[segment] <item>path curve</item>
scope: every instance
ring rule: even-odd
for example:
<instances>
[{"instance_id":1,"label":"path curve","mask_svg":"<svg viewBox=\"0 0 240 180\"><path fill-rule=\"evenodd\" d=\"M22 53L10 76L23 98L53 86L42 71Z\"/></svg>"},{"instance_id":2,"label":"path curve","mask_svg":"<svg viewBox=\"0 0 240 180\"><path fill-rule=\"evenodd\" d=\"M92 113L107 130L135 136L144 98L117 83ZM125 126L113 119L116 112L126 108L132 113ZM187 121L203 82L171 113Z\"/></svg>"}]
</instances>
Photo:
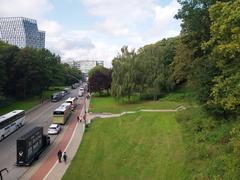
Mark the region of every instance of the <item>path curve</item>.
<instances>
[{"instance_id":1,"label":"path curve","mask_svg":"<svg viewBox=\"0 0 240 180\"><path fill-rule=\"evenodd\" d=\"M186 110L187 108L184 106L180 106L175 109L142 109L135 111L128 111L116 114L110 113L92 113L88 114L92 117L90 119L92 120L96 118L108 118L119 117L127 114L131 114L141 112L177 112L182 110Z\"/></svg>"}]
</instances>

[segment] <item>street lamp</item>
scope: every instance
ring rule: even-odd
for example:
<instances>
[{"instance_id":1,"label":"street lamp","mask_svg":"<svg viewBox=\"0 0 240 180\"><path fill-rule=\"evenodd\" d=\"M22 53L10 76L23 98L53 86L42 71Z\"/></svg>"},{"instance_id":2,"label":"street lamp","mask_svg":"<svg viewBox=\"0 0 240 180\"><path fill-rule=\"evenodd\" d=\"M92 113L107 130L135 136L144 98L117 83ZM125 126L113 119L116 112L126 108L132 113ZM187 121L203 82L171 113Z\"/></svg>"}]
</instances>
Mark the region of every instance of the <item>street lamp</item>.
<instances>
[{"instance_id":1,"label":"street lamp","mask_svg":"<svg viewBox=\"0 0 240 180\"><path fill-rule=\"evenodd\" d=\"M7 168L3 168L5 169L0 170L0 180L3 180L2 173L4 171L6 171L8 174L8 172Z\"/></svg>"}]
</instances>

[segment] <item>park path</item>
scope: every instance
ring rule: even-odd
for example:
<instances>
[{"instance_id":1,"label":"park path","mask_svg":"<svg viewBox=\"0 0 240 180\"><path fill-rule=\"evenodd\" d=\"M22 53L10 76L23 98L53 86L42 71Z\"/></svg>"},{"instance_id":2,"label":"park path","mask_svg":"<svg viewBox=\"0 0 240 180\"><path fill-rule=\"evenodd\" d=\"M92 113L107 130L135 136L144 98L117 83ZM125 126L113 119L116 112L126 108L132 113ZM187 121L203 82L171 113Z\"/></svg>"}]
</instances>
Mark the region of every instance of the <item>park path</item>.
<instances>
[{"instance_id":1,"label":"park path","mask_svg":"<svg viewBox=\"0 0 240 180\"><path fill-rule=\"evenodd\" d=\"M141 112L176 112L187 109L185 106L180 106L175 109L142 109L135 111L128 111L116 114L110 113L89 113L89 119L88 117L89 121L90 121L96 118L110 118L119 117L127 114L131 114Z\"/></svg>"}]
</instances>

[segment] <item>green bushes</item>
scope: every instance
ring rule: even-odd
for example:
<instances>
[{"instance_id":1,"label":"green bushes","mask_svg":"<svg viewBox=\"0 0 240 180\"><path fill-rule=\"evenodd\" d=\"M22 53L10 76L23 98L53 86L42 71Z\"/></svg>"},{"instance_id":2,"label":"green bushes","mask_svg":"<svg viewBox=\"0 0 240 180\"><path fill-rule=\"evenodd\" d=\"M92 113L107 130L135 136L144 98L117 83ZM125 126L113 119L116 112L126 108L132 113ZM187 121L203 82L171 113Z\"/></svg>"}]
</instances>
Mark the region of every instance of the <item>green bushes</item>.
<instances>
[{"instance_id":1,"label":"green bushes","mask_svg":"<svg viewBox=\"0 0 240 180\"><path fill-rule=\"evenodd\" d=\"M238 179L240 176L240 157L240 123L236 121L224 121L224 119L216 119L208 115L206 111L201 108L190 108L183 111L178 112L176 117L178 122L182 125L183 129L184 139L186 150L188 155L186 161L186 167L188 172L188 176L186 176L186 179Z\"/></svg>"}]
</instances>

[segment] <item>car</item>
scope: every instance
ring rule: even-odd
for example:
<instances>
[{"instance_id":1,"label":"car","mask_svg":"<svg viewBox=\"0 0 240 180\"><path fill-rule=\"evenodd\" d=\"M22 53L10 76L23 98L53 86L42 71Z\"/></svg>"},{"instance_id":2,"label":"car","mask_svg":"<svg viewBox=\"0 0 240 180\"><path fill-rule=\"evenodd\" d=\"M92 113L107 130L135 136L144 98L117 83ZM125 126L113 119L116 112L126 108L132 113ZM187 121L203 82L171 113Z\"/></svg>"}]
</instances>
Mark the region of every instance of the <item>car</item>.
<instances>
[{"instance_id":1,"label":"car","mask_svg":"<svg viewBox=\"0 0 240 180\"><path fill-rule=\"evenodd\" d=\"M79 97L83 96L84 92L84 88L82 87L80 87L78 95Z\"/></svg>"},{"instance_id":2,"label":"car","mask_svg":"<svg viewBox=\"0 0 240 180\"><path fill-rule=\"evenodd\" d=\"M50 135L59 134L59 133L61 130L61 126L58 124L51 124L48 129L48 134Z\"/></svg>"}]
</instances>

